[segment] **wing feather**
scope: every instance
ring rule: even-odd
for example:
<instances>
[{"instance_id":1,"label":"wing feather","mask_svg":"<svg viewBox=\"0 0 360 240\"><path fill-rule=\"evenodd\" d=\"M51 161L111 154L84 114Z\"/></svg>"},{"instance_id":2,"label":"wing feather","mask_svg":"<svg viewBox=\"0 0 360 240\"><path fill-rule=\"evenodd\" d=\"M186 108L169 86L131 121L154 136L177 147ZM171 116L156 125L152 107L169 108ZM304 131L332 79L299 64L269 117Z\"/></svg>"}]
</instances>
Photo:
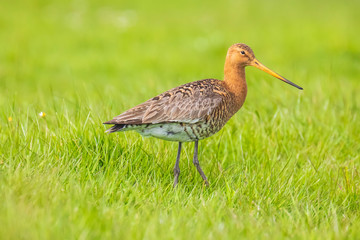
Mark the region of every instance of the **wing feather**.
<instances>
[{"instance_id":1,"label":"wing feather","mask_svg":"<svg viewBox=\"0 0 360 240\"><path fill-rule=\"evenodd\" d=\"M167 122L176 122L193 123L202 121L217 108L218 108L223 101L223 96L219 92L219 88L217 91L213 91L213 81L215 81L222 82L218 80L209 79L183 85L163 93L141 104L136 106L117 116L104 124L151 124ZM212 81L206 85L208 80Z\"/></svg>"}]
</instances>

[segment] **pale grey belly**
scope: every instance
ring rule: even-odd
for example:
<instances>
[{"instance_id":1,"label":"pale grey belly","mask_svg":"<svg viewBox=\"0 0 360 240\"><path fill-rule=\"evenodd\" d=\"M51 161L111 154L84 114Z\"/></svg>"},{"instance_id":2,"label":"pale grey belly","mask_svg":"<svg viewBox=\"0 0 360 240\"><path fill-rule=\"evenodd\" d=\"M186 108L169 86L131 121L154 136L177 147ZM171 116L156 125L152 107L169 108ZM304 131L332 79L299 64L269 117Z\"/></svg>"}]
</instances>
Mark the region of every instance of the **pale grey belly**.
<instances>
[{"instance_id":1,"label":"pale grey belly","mask_svg":"<svg viewBox=\"0 0 360 240\"><path fill-rule=\"evenodd\" d=\"M175 123L161 123L157 124L139 125L133 126L129 126L122 130L134 130L146 137L150 136L169 141L188 142L199 140L209 137L221 129L215 129L209 126L204 123L188 124L184 123L185 124Z\"/></svg>"}]
</instances>

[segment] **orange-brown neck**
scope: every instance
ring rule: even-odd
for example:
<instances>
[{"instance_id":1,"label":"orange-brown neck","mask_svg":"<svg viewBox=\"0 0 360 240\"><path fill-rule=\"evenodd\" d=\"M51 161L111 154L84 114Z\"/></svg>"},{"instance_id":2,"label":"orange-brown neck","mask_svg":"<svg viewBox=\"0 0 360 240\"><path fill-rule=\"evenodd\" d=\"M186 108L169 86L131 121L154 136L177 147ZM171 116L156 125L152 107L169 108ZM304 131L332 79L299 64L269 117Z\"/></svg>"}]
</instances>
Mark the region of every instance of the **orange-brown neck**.
<instances>
[{"instance_id":1,"label":"orange-brown neck","mask_svg":"<svg viewBox=\"0 0 360 240\"><path fill-rule=\"evenodd\" d=\"M238 107L239 109L243 104L245 100L247 93L247 86L245 76L245 66L241 65L239 65L236 61L232 61L231 56L228 55L226 59L224 70L224 79L225 83L230 91L231 92L235 95L237 108Z\"/></svg>"}]
</instances>

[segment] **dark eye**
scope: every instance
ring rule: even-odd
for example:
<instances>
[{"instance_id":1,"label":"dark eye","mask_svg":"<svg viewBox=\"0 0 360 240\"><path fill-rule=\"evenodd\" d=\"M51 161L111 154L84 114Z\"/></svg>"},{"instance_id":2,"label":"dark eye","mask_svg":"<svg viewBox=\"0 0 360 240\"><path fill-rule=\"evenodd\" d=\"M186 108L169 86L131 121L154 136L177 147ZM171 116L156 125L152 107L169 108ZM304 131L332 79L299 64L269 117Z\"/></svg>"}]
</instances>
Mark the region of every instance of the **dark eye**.
<instances>
[{"instance_id":1,"label":"dark eye","mask_svg":"<svg viewBox=\"0 0 360 240\"><path fill-rule=\"evenodd\" d=\"M243 55L245 55L245 51L243 51L239 52Z\"/></svg>"}]
</instances>

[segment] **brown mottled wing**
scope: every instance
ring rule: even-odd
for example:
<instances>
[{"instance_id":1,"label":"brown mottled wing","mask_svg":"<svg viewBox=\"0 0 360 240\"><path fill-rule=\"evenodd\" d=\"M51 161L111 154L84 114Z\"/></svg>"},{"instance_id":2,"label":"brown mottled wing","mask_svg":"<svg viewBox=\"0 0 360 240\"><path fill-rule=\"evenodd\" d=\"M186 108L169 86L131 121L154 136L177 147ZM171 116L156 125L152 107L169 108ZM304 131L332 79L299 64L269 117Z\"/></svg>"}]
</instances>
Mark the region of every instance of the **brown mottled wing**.
<instances>
[{"instance_id":1,"label":"brown mottled wing","mask_svg":"<svg viewBox=\"0 0 360 240\"><path fill-rule=\"evenodd\" d=\"M141 124L171 122L176 122L195 123L204 120L214 109L220 105L224 98L219 93L219 89L214 88L214 81L221 82L217 80L212 80L208 79L183 85L163 93L139 105L132 108L104 124Z\"/></svg>"}]
</instances>

